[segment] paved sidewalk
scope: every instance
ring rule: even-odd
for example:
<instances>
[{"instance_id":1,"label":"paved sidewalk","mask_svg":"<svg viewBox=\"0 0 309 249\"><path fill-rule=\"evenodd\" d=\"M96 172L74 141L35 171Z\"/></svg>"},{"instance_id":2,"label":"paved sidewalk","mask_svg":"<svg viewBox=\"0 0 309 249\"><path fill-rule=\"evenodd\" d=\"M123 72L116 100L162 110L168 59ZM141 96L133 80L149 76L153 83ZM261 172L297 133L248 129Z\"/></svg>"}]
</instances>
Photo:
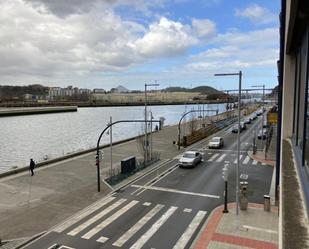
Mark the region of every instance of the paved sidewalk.
<instances>
[{"instance_id":1,"label":"paved sidewalk","mask_svg":"<svg viewBox=\"0 0 309 249\"><path fill-rule=\"evenodd\" d=\"M251 248L258 249L278 249L278 223L279 219L278 214L278 209L273 206L270 212L264 211L263 205L249 203L248 209L239 213L238 218L236 215L236 208L235 203L228 205L229 213L224 214L222 213L223 205L215 209L207 220L206 224L203 228L194 244L193 249L247 249Z\"/></svg>"}]
</instances>

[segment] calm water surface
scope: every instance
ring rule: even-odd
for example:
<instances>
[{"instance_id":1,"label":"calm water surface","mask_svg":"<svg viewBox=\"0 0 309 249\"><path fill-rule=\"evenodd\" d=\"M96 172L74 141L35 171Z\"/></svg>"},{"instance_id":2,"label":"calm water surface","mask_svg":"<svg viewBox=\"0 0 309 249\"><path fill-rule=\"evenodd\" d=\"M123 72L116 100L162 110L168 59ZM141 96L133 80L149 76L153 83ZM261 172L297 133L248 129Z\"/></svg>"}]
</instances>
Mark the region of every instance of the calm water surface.
<instances>
[{"instance_id":1,"label":"calm water surface","mask_svg":"<svg viewBox=\"0 0 309 249\"><path fill-rule=\"evenodd\" d=\"M65 155L65 154L95 147L99 135L106 126L111 116L114 121L128 119L144 119L144 107L139 106L137 107L111 107L89 108L79 108L77 112L9 117L0 118L0 143L1 147L0 154L0 171L5 171L15 166L20 167L28 165L30 158L34 158L37 162L44 160L44 157L53 158ZM170 106L148 106L148 110L151 110L155 119L161 117L165 117L165 125L169 125L178 123L181 116L186 110L198 109L197 105L174 105ZM113 140L116 141L126 138L132 137L143 133L142 124L136 123L134 124L124 123L113 126ZM221 113L225 108L225 104L215 104L213 105L204 105L204 109L218 109ZM109 136L104 136L101 141L101 145L109 142Z\"/></svg>"}]
</instances>

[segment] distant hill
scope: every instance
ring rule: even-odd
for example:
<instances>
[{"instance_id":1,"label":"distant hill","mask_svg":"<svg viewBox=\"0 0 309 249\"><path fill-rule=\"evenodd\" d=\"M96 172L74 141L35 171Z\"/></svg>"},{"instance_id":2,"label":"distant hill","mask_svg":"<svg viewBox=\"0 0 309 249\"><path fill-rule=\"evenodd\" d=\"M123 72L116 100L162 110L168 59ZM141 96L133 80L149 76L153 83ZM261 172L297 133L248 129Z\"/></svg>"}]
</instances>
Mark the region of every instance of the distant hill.
<instances>
[{"instance_id":1,"label":"distant hill","mask_svg":"<svg viewBox=\"0 0 309 249\"><path fill-rule=\"evenodd\" d=\"M197 92L205 94L221 94L224 92L219 91L216 89L212 87L208 86L199 86L191 89L187 88L179 87L169 87L165 89L161 90L163 91L170 92Z\"/></svg>"}]
</instances>

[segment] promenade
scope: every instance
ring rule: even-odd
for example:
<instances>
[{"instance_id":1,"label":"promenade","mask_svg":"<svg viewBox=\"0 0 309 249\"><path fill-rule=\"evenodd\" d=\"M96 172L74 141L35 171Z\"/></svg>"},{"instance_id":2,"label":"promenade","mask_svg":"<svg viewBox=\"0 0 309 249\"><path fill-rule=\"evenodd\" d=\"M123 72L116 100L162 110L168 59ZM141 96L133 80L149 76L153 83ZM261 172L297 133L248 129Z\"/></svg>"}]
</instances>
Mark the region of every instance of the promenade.
<instances>
[{"instance_id":1,"label":"promenade","mask_svg":"<svg viewBox=\"0 0 309 249\"><path fill-rule=\"evenodd\" d=\"M0 222L6 226L0 226L0 239L5 240L31 236L46 230L62 221L78 211L105 196L112 191L111 187L103 181L101 184L101 192L97 193L97 178L95 162L95 152L86 154L45 166L35 169L35 174L32 178L28 171L5 177L0 179ZM172 158L180 153L177 147L173 142L177 140L177 126L168 126L162 130L153 134L153 150L160 153L161 160ZM132 140L127 142L113 146L113 164L115 169L120 166L120 160L132 155L142 158L137 140ZM104 160L101 162L102 176L107 176L107 173L110 169L110 153L109 148L104 148Z\"/></svg>"}]
</instances>

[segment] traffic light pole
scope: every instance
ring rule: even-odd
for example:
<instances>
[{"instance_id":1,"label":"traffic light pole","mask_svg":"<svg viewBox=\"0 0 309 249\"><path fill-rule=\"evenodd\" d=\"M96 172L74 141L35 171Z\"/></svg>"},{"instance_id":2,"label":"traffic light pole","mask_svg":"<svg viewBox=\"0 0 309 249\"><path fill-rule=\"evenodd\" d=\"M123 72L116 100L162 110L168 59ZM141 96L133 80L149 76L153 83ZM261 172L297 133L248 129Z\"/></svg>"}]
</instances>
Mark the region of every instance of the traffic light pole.
<instances>
[{"instance_id":1,"label":"traffic light pole","mask_svg":"<svg viewBox=\"0 0 309 249\"><path fill-rule=\"evenodd\" d=\"M225 197L224 208L223 213L228 213L229 212L227 206L227 198L228 192L227 194L228 188L228 183L229 182L225 181Z\"/></svg>"},{"instance_id":2,"label":"traffic light pole","mask_svg":"<svg viewBox=\"0 0 309 249\"><path fill-rule=\"evenodd\" d=\"M109 128L115 124L120 123L145 123L145 120L119 120L121 121L116 121L112 123L109 123L106 127L101 133L99 137L97 142L96 153L96 158L97 176L97 184L98 192L100 192L100 162L103 157L102 155L100 159L100 142L103 135ZM156 122L160 124L162 122L159 120L147 120L147 122L152 122L150 123ZM160 126L161 128L161 125Z\"/></svg>"}]
</instances>

